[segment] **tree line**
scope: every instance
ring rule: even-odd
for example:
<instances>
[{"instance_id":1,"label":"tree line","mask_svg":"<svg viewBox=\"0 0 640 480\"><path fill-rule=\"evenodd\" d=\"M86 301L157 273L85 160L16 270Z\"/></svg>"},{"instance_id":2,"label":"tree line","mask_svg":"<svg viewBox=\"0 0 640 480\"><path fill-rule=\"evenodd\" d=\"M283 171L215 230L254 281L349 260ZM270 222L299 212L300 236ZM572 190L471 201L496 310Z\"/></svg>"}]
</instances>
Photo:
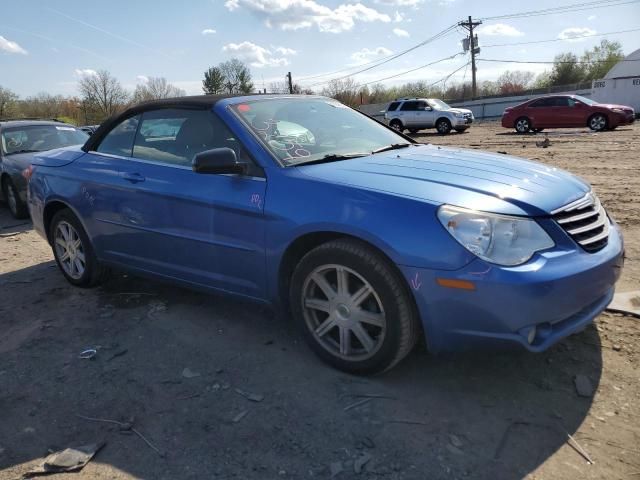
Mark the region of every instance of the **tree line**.
<instances>
[{"instance_id":1,"label":"tree line","mask_svg":"<svg viewBox=\"0 0 640 480\"><path fill-rule=\"evenodd\" d=\"M18 117L56 118L79 125L100 123L110 116L121 111L132 104L149 100L185 96L185 91L171 84L164 77L150 77L130 91L123 87L119 80L106 70L85 72L80 78L77 87L78 95L66 96L43 93L23 98L6 88L0 86L0 118ZM517 94L532 89L574 84L601 78L617 63L625 57L620 42L604 40L593 48L585 51L581 56L568 52L557 54L551 69L537 75L530 71L506 70L494 81L481 81L478 85L478 96ZM400 97L433 97L451 100L471 99L471 82L441 82L434 85L425 81L409 82L401 85L388 87L378 84L361 86L351 77L329 81L319 93L294 83L292 92L300 94L320 93L352 106L371 103L384 103ZM203 73L202 88L204 94L233 94L252 93L255 89L250 69L241 61L234 58L210 68ZM276 82L269 85L269 93L289 93L289 87L286 82Z\"/></svg>"}]
</instances>

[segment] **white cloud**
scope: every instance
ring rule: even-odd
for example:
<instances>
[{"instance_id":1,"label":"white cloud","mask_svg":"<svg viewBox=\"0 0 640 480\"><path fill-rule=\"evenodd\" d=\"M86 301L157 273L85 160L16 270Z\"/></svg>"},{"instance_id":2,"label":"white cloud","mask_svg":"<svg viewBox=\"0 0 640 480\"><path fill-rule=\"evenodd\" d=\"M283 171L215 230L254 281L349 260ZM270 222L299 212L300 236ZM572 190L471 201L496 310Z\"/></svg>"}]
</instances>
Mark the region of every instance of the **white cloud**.
<instances>
[{"instance_id":1,"label":"white cloud","mask_svg":"<svg viewBox=\"0 0 640 480\"><path fill-rule=\"evenodd\" d=\"M139 75L137 76L136 77L136 82L139 84L145 84L149 82L149 80L148 76L143 75Z\"/></svg>"},{"instance_id":2,"label":"white cloud","mask_svg":"<svg viewBox=\"0 0 640 480\"><path fill-rule=\"evenodd\" d=\"M206 36L207 35L211 35L216 34L216 30L214 29L208 28L203 30L202 30L201 34Z\"/></svg>"},{"instance_id":3,"label":"white cloud","mask_svg":"<svg viewBox=\"0 0 640 480\"><path fill-rule=\"evenodd\" d=\"M395 23L399 23L403 21L405 16L404 15L404 14L396 10L394 16L394 21Z\"/></svg>"},{"instance_id":4,"label":"white cloud","mask_svg":"<svg viewBox=\"0 0 640 480\"><path fill-rule=\"evenodd\" d=\"M514 27L508 24L496 23L498 24L486 25L481 27L477 29L478 34L481 34L489 36L506 36L513 37L522 36L525 34Z\"/></svg>"},{"instance_id":5,"label":"white cloud","mask_svg":"<svg viewBox=\"0 0 640 480\"><path fill-rule=\"evenodd\" d=\"M424 2L424 0L375 0L375 4L376 3L389 6L416 6Z\"/></svg>"},{"instance_id":6,"label":"white cloud","mask_svg":"<svg viewBox=\"0 0 640 480\"><path fill-rule=\"evenodd\" d=\"M288 59L281 57L275 57L272 51L260 46L247 41L238 44L230 43L223 47L223 51L231 54L247 62L253 67L259 68L266 67L287 66L289 63Z\"/></svg>"},{"instance_id":7,"label":"white cloud","mask_svg":"<svg viewBox=\"0 0 640 480\"><path fill-rule=\"evenodd\" d=\"M29 53L17 43L9 40L2 36L0 36L0 50L8 53L19 54L27 55Z\"/></svg>"},{"instance_id":8,"label":"white cloud","mask_svg":"<svg viewBox=\"0 0 640 480\"><path fill-rule=\"evenodd\" d=\"M353 53L350 58L353 60L355 65L363 64L369 62L378 58L386 56L392 54L393 52L387 48L383 47L378 47L372 50L365 47L359 51Z\"/></svg>"},{"instance_id":9,"label":"white cloud","mask_svg":"<svg viewBox=\"0 0 640 480\"><path fill-rule=\"evenodd\" d=\"M97 76L97 71L93 69L75 69L74 74L78 77Z\"/></svg>"},{"instance_id":10,"label":"white cloud","mask_svg":"<svg viewBox=\"0 0 640 480\"><path fill-rule=\"evenodd\" d=\"M409 37L410 35L407 31L399 28L394 28L393 31L394 34L399 37Z\"/></svg>"},{"instance_id":11,"label":"white cloud","mask_svg":"<svg viewBox=\"0 0 640 480\"><path fill-rule=\"evenodd\" d=\"M280 55L287 56L297 55L298 51L291 48L285 47L281 47L271 46L274 51L280 54Z\"/></svg>"},{"instance_id":12,"label":"white cloud","mask_svg":"<svg viewBox=\"0 0 640 480\"><path fill-rule=\"evenodd\" d=\"M324 32L338 33L351 30L354 26L356 21L365 22L381 21L386 23L391 21L390 17L360 3L352 4L342 4L334 9L318 3L314 0L228 0L224 3L228 10L233 11L243 8L248 10L260 18L264 19L266 25L270 28L278 28L282 30L291 30L306 29L315 26L319 31Z\"/></svg>"},{"instance_id":13,"label":"white cloud","mask_svg":"<svg viewBox=\"0 0 640 480\"><path fill-rule=\"evenodd\" d=\"M586 27L572 27L562 30L558 35L559 39L574 41L581 41L583 37L593 35L597 33L596 31L590 28Z\"/></svg>"},{"instance_id":14,"label":"white cloud","mask_svg":"<svg viewBox=\"0 0 640 480\"><path fill-rule=\"evenodd\" d=\"M587 20L592 21L596 19L598 17L595 15L591 15L587 17Z\"/></svg>"}]
</instances>

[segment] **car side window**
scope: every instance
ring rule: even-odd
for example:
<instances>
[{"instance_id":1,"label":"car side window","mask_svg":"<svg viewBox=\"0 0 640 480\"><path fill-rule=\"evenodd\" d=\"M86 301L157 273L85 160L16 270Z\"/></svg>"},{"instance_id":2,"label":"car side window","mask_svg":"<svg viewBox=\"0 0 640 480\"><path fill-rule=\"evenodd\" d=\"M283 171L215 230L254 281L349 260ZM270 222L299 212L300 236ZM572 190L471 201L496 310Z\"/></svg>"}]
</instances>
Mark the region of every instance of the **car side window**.
<instances>
[{"instance_id":1,"label":"car side window","mask_svg":"<svg viewBox=\"0 0 640 480\"><path fill-rule=\"evenodd\" d=\"M398 107L400 104L400 102L393 102L389 105L388 110L389 111L396 111Z\"/></svg>"},{"instance_id":2,"label":"car side window","mask_svg":"<svg viewBox=\"0 0 640 480\"><path fill-rule=\"evenodd\" d=\"M423 111L428 109L428 105L427 102L421 101L422 102L418 102L417 109L418 110Z\"/></svg>"},{"instance_id":3,"label":"car side window","mask_svg":"<svg viewBox=\"0 0 640 480\"><path fill-rule=\"evenodd\" d=\"M255 165L246 151L222 121L210 110L178 109L160 109L143 113L133 147L133 157L162 164L191 167L194 156L203 151L227 147L234 150L239 160L246 162L250 165L250 171Z\"/></svg>"},{"instance_id":4,"label":"car side window","mask_svg":"<svg viewBox=\"0 0 640 480\"><path fill-rule=\"evenodd\" d=\"M554 101L552 106L559 107L561 107L574 106L569 104L569 98L567 97L555 97L557 98L553 99Z\"/></svg>"},{"instance_id":5,"label":"car side window","mask_svg":"<svg viewBox=\"0 0 640 480\"><path fill-rule=\"evenodd\" d=\"M130 157L132 153L135 136L140 118L140 115L136 115L125 120L110 131L102 140L96 149L97 152L102 153Z\"/></svg>"},{"instance_id":6,"label":"car side window","mask_svg":"<svg viewBox=\"0 0 640 480\"><path fill-rule=\"evenodd\" d=\"M542 107L546 107L551 105L549 101L551 99L540 99L533 102L528 106L531 107L535 107L533 108Z\"/></svg>"},{"instance_id":7,"label":"car side window","mask_svg":"<svg viewBox=\"0 0 640 480\"><path fill-rule=\"evenodd\" d=\"M409 102L404 102L401 108L399 109L402 111L414 111L418 110L418 102L414 101L407 101Z\"/></svg>"}]
</instances>

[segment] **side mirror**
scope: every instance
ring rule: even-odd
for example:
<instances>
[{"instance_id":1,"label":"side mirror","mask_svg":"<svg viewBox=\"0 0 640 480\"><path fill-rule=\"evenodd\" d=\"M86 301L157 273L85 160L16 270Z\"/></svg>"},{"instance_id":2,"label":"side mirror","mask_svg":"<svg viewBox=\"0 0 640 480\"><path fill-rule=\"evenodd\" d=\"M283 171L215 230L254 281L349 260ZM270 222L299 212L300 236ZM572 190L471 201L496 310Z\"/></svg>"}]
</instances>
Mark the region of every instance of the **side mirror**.
<instances>
[{"instance_id":1,"label":"side mirror","mask_svg":"<svg viewBox=\"0 0 640 480\"><path fill-rule=\"evenodd\" d=\"M194 172L204 174L238 174L242 175L247 173L248 169L248 165L244 162L239 162L234 150L227 147L203 151L195 155L192 164L192 168Z\"/></svg>"}]
</instances>

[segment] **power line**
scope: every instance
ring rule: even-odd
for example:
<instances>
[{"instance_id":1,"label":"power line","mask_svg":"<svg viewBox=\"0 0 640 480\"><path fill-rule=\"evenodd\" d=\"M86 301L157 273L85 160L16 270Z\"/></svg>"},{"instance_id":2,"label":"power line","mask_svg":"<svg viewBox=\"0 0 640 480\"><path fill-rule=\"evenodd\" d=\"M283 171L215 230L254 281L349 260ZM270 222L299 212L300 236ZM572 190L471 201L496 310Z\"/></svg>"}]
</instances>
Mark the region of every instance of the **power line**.
<instances>
[{"instance_id":1,"label":"power line","mask_svg":"<svg viewBox=\"0 0 640 480\"><path fill-rule=\"evenodd\" d=\"M463 52L460 52L453 55L429 63L400 73L389 76L375 80L359 85L362 87L384 81L404 75L433 65L447 60L452 59L459 55L463 54Z\"/></svg>"},{"instance_id":2,"label":"power line","mask_svg":"<svg viewBox=\"0 0 640 480\"><path fill-rule=\"evenodd\" d=\"M554 42L559 41L568 41L579 40L587 38L594 37L610 35L626 33L640 31L640 27L636 29L633 29L618 31L602 33L585 35L568 38L560 38L545 40L522 42L511 43L495 44L485 45L481 45L482 48L488 48L508 46L513 46L533 44Z\"/></svg>"},{"instance_id":3,"label":"power line","mask_svg":"<svg viewBox=\"0 0 640 480\"><path fill-rule=\"evenodd\" d=\"M486 59L480 59L478 60L483 62L506 63L529 64L581 64L602 63L606 63L611 60L604 60L582 61L522 61L518 60ZM622 59L617 62L631 62L640 61L640 59Z\"/></svg>"},{"instance_id":4,"label":"power line","mask_svg":"<svg viewBox=\"0 0 640 480\"><path fill-rule=\"evenodd\" d=\"M619 0L599 0L597 1L586 2L544 9L487 17L481 18L484 20L490 20L507 19L529 17L563 13L567 13L592 9L604 8L629 4L638 3L640 0L627 0L623 1Z\"/></svg>"},{"instance_id":5,"label":"power line","mask_svg":"<svg viewBox=\"0 0 640 480\"><path fill-rule=\"evenodd\" d=\"M452 25L420 43L387 58L375 64L347 75L315 83L307 86L307 88L325 84L335 80L341 80L364 72L380 66L389 62L436 40L445 36L454 31L455 31L456 25Z\"/></svg>"}]
</instances>

